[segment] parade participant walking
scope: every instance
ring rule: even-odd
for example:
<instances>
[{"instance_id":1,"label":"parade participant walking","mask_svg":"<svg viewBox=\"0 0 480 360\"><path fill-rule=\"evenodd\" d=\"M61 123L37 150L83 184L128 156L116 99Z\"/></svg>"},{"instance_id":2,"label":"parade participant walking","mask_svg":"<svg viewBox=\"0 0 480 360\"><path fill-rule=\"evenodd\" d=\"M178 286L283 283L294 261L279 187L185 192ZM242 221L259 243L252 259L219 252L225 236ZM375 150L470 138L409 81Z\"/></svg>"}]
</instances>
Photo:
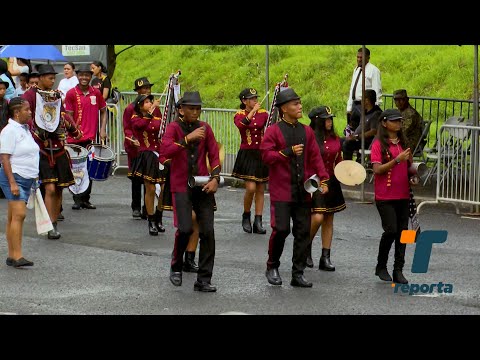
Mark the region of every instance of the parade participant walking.
<instances>
[{"instance_id":1,"label":"parade participant walking","mask_svg":"<svg viewBox=\"0 0 480 360\"><path fill-rule=\"evenodd\" d=\"M293 236L294 236L291 285L299 287L312 287L312 283L306 280L304 276L304 270L306 266L307 250L310 239L311 209L311 196L304 188L304 182L313 175L318 175L323 194L327 194L328 190L327 181L329 177L325 169L313 130L297 121L302 117L302 106L300 98L292 88L287 88L277 95L275 105L278 109L281 120L267 128L265 135L260 147L262 158L269 167L270 205L272 233L269 242L266 276L269 283L273 285L281 285L282 281L278 269L286 238L290 233L290 217L293 221Z\"/></svg>"},{"instance_id":2,"label":"parade participant walking","mask_svg":"<svg viewBox=\"0 0 480 360\"><path fill-rule=\"evenodd\" d=\"M107 139L106 128L107 119L106 108L107 104L98 90L89 85L93 73L90 69L90 66L86 64L81 64L76 71L79 82L76 86L68 91L65 98L65 108L68 114L73 117L75 123L83 133L81 138L69 136L67 142L86 148L94 142L98 131L98 115L100 111L100 138L103 143ZM89 201L92 188L92 180L90 179L88 188L82 193L73 195L74 204L71 208L75 210L86 209L95 209L96 207Z\"/></svg>"},{"instance_id":3,"label":"parade participant walking","mask_svg":"<svg viewBox=\"0 0 480 360\"><path fill-rule=\"evenodd\" d=\"M8 256L6 260L6 264L13 267L34 266L33 262L24 258L22 251L22 240L23 226L26 215L26 205L32 187L39 173L39 147L34 140L27 124L32 115L28 101L19 97L13 97L8 104L11 117L5 127L0 134L0 160L2 164L0 171L0 186L8 202L8 211L6 223L6 238L8 245Z\"/></svg>"},{"instance_id":4,"label":"parade participant walking","mask_svg":"<svg viewBox=\"0 0 480 360\"><path fill-rule=\"evenodd\" d=\"M61 235L57 228L57 222L61 209L63 194L63 189L75 183L68 154L64 146L67 133L77 139L82 136L82 132L78 130L70 116L65 112L58 92L53 91L56 72L51 64L44 64L39 66L39 81L37 86L33 86L22 95L24 99L28 100L32 114L32 120L30 124L34 138L40 148L40 155L39 176L45 200L45 204L54 228L48 232L48 239L58 239Z\"/></svg>"},{"instance_id":5,"label":"parade participant walking","mask_svg":"<svg viewBox=\"0 0 480 360\"><path fill-rule=\"evenodd\" d=\"M329 177L328 186L329 190L327 195L323 195L318 191L312 194L312 210L310 236L310 243L307 253L307 267L313 267L312 252L312 242L321 225L322 253L319 263L319 270L334 271L336 267L331 263L330 256L333 233L333 222L335 213L344 210L346 206L341 186L334 173L334 167L343 160L342 157L340 139L335 130L333 123L333 114L330 107L326 106L320 106L312 110L308 115L311 121L309 126L314 130L317 143L319 147L324 165Z\"/></svg>"},{"instance_id":6,"label":"parade participant walking","mask_svg":"<svg viewBox=\"0 0 480 360\"><path fill-rule=\"evenodd\" d=\"M392 243L395 243L395 247L393 271L393 279L395 283L407 284L408 282L402 272L405 262L405 256L406 244L399 243L402 231L408 229L410 188L409 187L408 167L412 160L411 148L405 148L406 140L401 129L402 114L396 109L387 109L381 113L377 137L372 144L371 153L371 159L375 176L374 183L374 189L376 206L381 218L383 233L380 241L375 275L385 281L393 281L387 270L387 262Z\"/></svg>"},{"instance_id":7,"label":"parade participant walking","mask_svg":"<svg viewBox=\"0 0 480 360\"><path fill-rule=\"evenodd\" d=\"M131 171L128 175L129 178L137 178L143 180L145 187L145 203L148 219L148 226L149 234L154 236L158 235L159 229L159 224L154 212L155 204L155 184L165 183L165 181L159 168L159 155L160 147L158 137L161 125L161 118L153 116L153 95L142 94L137 96L134 102L134 108L135 114L132 116L131 123L134 134L138 140L139 144L138 155L132 160Z\"/></svg>"},{"instance_id":8,"label":"parade participant walking","mask_svg":"<svg viewBox=\"0 0 480 360\"><path fill-rule=\"evenodd\" d=\"M209 124L199 120L202 102L199 91L185 92L184 96L178 101L180 115L172 123L168 124L161 144L161 155L171 162L170 169L171 190L173 198L174 224L177 229L171 263L170 280L174 286L182 286L182 278L183 256L193 230L192 210L195 212L199 226L200 246L197 279L194 285L194 291L215 292L217 288L211 284L215 256L214 211L216 206L214 194L217 190L220 180L220 173L221 169L218 146L213 132ZM186 184L191 176L209 176L206 161L207 153L211 169L210 180L204 185L191 188Z\"/></svg>"},{"instance_id":9,"label":"parade participant walking","mask_svg":"<svg viewBox=\"0 0 480 360\"><path fill-rule=\"evenodd\" d=\"M262 225L262 216L264 204L264 200L265 184L268 180L268 167L263 163L259 148L264 135L264 131L265 125L268 120L268 111L261 109L261 105L258 101L258 96L257 91L253 88L247 88L242 90L239 96L241 102L240 109L234 116L234 122L239 130L241 138L240 148L238 152L231 176L241 179L245 181L245 192L243 205L244 211L242 217L242 225L244 232L251 233L265 234L266 232ZM251 222L251 206L255 198L255 215L253 229Z\"/></svg>"},{"instance_id":10,"label":"parade participant walking","mask_svg":"<svg viewBox=\"0 0 480 360\"><path fill-rule=\"evenodd\" d=\"M135 113L134 108L134 101L126 106L123 115L123 128L125 137L124 144L124 148L127 154L129 173L131 173L131 167L133 159L138 155L138 149L140 145L139 141L134 135L132 127L132 117ZM131 177L131 185L132 199L131 204L132 212L132 216L137 219L142 218L142 193L143 179L136 177ZM143 94L150 95L152 87L155 84L149 82L148 78L142 77L135 80L134 85L134 90L139 95ZM155 107L152 115L161 119L162 117L159 106L161 102L158 100L154 100ZM143 211L145 219L147 218L145 207L143 204ZM164 229L160 218L160 226L159 230Z\"/></svg>"}]
</instances>

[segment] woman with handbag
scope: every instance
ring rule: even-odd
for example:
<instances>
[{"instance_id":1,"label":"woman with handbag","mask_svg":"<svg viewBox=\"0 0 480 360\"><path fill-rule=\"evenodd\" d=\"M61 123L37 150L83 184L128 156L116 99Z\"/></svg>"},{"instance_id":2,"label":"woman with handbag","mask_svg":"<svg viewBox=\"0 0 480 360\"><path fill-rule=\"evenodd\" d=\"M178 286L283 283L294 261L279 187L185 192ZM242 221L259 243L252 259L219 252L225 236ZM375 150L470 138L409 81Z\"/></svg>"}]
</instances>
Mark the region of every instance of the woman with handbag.
<instances>
[{"instance_id":1,"label":"woman with handbag","mask_svg":"<svg viewBox=\"0 0 480 360\"><path fill-rule=\"evenodd\" d=\"M22 241L23 225L26 215L26 206L32 186L39 174L39 147L34 140L27 124L32 115L28 101L20 97L13 97L9 103L10 119L0 134L0 157L2 164L0 171L0 185L8 202L8 213L6 225L6 237L8 245L8 256L5 263L16 268L24 266L33 266L33 262L24 258L22 252Z\"/></svg>"}]
</instances>

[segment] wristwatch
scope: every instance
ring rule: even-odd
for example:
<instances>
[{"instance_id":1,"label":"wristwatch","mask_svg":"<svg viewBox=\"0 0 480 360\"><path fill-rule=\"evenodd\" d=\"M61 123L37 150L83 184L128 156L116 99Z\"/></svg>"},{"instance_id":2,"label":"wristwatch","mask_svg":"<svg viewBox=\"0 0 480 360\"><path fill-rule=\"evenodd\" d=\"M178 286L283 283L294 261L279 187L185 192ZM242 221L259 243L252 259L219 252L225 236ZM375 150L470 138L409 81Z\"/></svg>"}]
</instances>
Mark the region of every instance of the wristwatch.
<instances>
[{"instance_id":1,"label":"wristwatch","mask_svg":"<svg viewBox=\"0 0 480 360\"><path fill-rule=\"evenodd\" d=\"M395 158L394 161L395 159L396 164L400 164L401 161L399 159Z\"/></svg>"}]
</instances>

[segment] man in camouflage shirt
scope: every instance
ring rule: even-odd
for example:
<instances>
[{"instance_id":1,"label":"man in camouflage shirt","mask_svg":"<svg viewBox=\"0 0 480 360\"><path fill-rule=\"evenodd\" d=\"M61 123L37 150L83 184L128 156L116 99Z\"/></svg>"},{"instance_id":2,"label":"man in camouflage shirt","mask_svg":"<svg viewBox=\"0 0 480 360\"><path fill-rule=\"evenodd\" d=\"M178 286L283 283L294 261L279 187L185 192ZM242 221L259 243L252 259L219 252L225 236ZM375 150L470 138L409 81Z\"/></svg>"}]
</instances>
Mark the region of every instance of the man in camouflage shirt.
<instances>
[{"instance_id":1,"label":"man in camouflage shirt","mask_svg":"<svg viewBox=\"0 0 480 360\"><path fill-rule=\"evenodd\" d=\"M407 141L407 148L408 146L411 150L413 154L415 148L418 143L423 131L423 119L421 115L411 106L409 102L409 98L405 89L395 90L393 94L395 103L403 118L402 128L403 133Z\"/></svg>"}]
</instances>

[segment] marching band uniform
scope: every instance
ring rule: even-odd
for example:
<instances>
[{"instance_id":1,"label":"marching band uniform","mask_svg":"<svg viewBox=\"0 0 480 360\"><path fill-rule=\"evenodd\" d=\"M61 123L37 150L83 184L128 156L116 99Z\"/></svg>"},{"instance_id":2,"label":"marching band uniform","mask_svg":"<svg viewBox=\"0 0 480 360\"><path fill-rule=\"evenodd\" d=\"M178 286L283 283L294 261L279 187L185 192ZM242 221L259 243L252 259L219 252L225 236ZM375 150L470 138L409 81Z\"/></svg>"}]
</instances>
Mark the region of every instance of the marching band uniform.
<instances>
[{"instance_id":1,"label":"marching band uniform","mask_svg":"<svg viewBox=\"0 0 480 360\"><path fill-rule=\"evenodd\" d=\"M144 183L159 184L164 183L165 179L162 172L159 168L159 156L160 146L158 137L162 122L161 118L149 113L143 116L140 107L146 99L153 101L153 95L147 95L143 94L137 96L134 102L135 113L131 119L131 123L134 137L139 141L140 145L138 149L138 154L133 160L131 166L131 172L128 173L128 177L132 179L137 178L142 179ZM160 230L160 219L153 213L153 209L147 208L148 224L150 235L157 235ZM156 194L153 192L153 199Z\"/></svg>"},{"instance_id":2,"label":"marching band uniform","mask_svg":"<svg viewBox=\"0 0 480 360\"><path fill-rule=\"evenodd\" d=\"M334 173L334 167L343 160L340 139L334 132L333 123L329 136L325 131L325 120L336 116L332 113L330 107L325 106L321 106L312 110L308 115L311 120L310 127L314 130L317 143L319 146L324 165L329 177L328 186L329 190L327 194L323 195L317 191L312 194L312 214L325 214L324 221L328 215L332 217L334 213L344 210L346 206L340 183ZM336 269L330 261L331 239L324 239L324 234L322 231L322 245L328 244L328 248L322 246L322 254L319 264L319 269L329 271L333 271ZM313 262L311 256L312 242L319 225L324 226L331 226L324 223L318 222L314 229L315 233L311 235L311 241L308 248L307 257L307 266L313 267ZM333 219L331 225L333 231ZM312 220L312 228L315 226Z\"/></svg>"},{"instance_id":3,"label":"marching band uniform","mask_svg":"<svg viewBox=\"0 0 480 360\"><path fill-rule=\"evenodd\" d=\"M301 124L298 120L301 115L301 107L300 98L291 87L279 93L276 99L275 106L279 109L283 119L267 128L264 139L260 146L263 160L269 167L271 225L273 230L270 236L266 276L269 282L274 285L281 285L282 281L278 271L285 241L290 232L290 217L293 221L293 234L294 238L292 275L291 286L311 287L312 283L304 278L303 273L306 266L307 250L310 239L311 196L304 188L304 182L315 173L321 180L322 188L327 192L326 183L329 177L325 169L315 137L313 130L308 126ZM302 155L296 155L300 144L304 145Z\"/></svg>"},{"instance_id":4,"label":"marching band uniform","mask_svg":"<svg viewBox=\"0 0 480 360\"><path fill-rule=\"evenodd\" d=\"M125 137L124 144L124 148L127 153L128 164L129 172L131 172L131 167L133 159L138 155L138 147L133 144L132 141L127 139L127 137L134 140L136 139L132 128L132 117L134 114L134 104L132 101L125 109L123 115L123 128ZM131 206L134 218L139 218L141 215L142 202L141 197L143 181L139 181L139 179L134 177L135 178L131 178L132 182L131 188L132 192L132 199ZM134 81L135 90L139 95L143 89L148 88L150 89L154 84L149 82L149 81L145 76ZM152 114L156 117L162 118L160 110L157 106ZM145 212L145 219L146 217L146 210Z\"/></svg>"},{"instance_id":5,"label":"marching band uniform","mask_svg":"<svg viewBox=\"0 0 480 360\"><path fill-rule=\"evenodd\" d=\"M60 119L58 127L52 132L40 128L35 120L36 116L37 100L37 87L32 87L21 96L25 99L28 100L32 114L32 120L29 124L34 138L40 148L39 179L42 184L54 183L57 187L62 188L67 187L75 183L74 177L71 168L70 158L64 146L65 144L66 132L73 137L78 137L81 133L77 128L70 116L66 112L62 105L60 105ZM39 66L39 75L57 74L52 65L47 64ZM54 226L53 230L49 231L48 238L53 239L58 239L62 235L58 232L56 218L51 219ZM55 213L61 209L54 209Z\"/></svg>"},{"instance_id":6,"label":"marching band uniform","mask_svg":"<svg viewBox=\"0 0 480 360\"><path fill-rule=\"evenodd\" d=\"M177 102L184 117L177 117L174 122L168 124L165 133L162 138L161 149L162 156L170 162L170 182L173 199L174 224L177 228L170 272L170 281L176 286L181 286L182 279L183 256L192 233L192 208L196 214L200 229L200 235L199 268L197 274L197 280L194 285L194 291L213 292L217 289L211 285L211 280L214 263L215 249L214 220L215 202L214 193L220 180L220 165L218 145L210 125L205 122L198 120L202 103L199 92L185 92L184 96ZM209 176L206 161L207 152L212 171L210 175L211 180L215 179L217 183L211 181L203 187L198 186L191 188L186 184L191 176ZM204 138L192 141L188 141L187 137L193 132L198 131L202 126L204 130ZM205 190L206 186L211 189L213 185L215 190Z\"/></svg>"},{"instance_id":7,"label":"marching band uniform","mask_svg":"<svg viewBox=\"0 0 480 360\"><path fill-rule=\"evenodd\" d=\"M268 168L261 159L260 144L264 136L264 129L268 119L268 112L263 109L258 109L255 114L249 115L253 111L250 102L248 108L242 100L257 99L258 95L256 90L252 88L246 88L240 93L239 97L242 102L240 106L241 110L237 111L234 117L234 122L239 130L241 138L241 143L232 172L232 176L246 181L255 182L255 191L249 194L246 189L244 200L244 212L242 216L242 226L245 232L265 234L266 232L262 225L262 213L257 214L257 208L256 211L254 224L252 230L250 209L254 195L257 197L257 190L264 192L264 185L268 180ZM262 199L262 210L263 208L263 197Z\"/></svg>"}]
</instances>

